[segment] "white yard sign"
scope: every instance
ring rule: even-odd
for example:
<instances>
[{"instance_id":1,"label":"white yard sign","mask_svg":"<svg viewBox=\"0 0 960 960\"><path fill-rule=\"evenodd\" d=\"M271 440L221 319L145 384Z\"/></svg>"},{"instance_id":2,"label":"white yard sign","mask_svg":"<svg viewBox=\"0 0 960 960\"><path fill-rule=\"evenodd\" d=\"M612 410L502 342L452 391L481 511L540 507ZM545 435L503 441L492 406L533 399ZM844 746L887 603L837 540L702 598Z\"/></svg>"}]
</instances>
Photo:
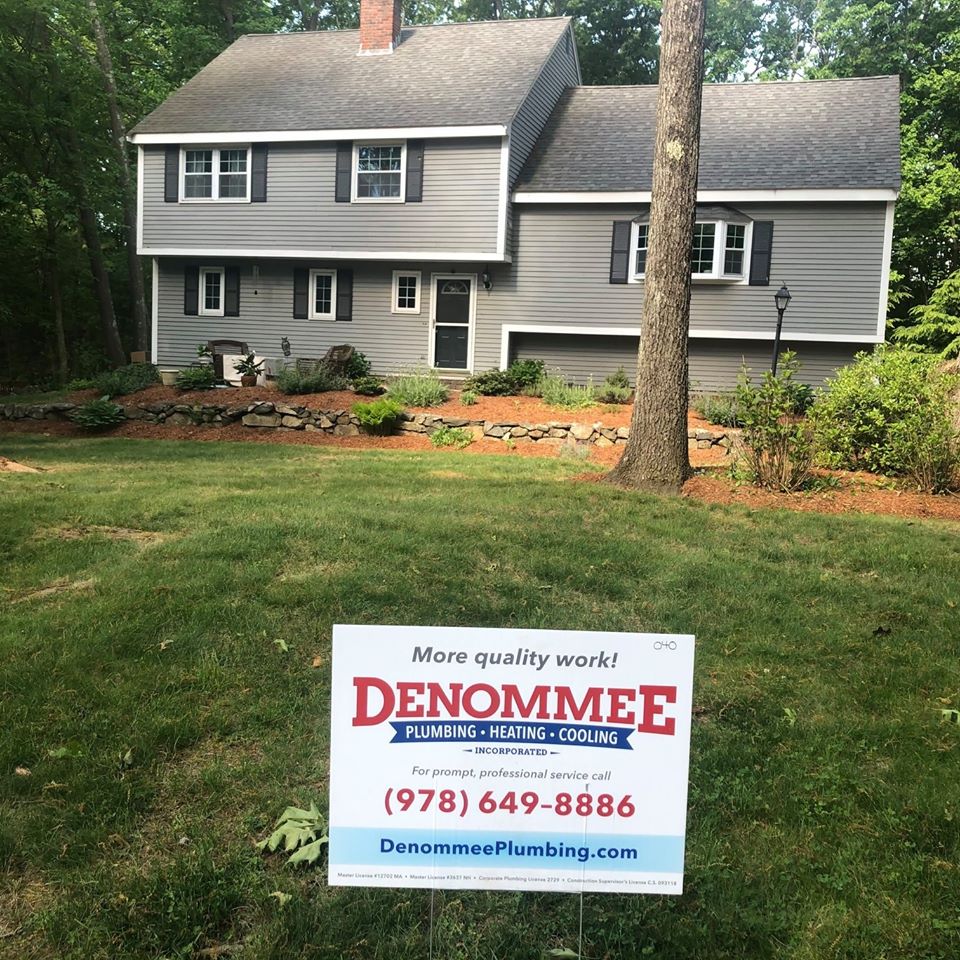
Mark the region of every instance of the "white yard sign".
<instances>
[{"instance_id":1,"label":"white yard sign","mask_svg":"<svg viewBox=\"0 0 960 960\"><path fill-rule=\"evenodd\" d=\"M342 885L679 894L682 890L694 648L693 636L557 631L369 626L335 626L333 636L329 883Z\"/></svg>"}]
</instances>

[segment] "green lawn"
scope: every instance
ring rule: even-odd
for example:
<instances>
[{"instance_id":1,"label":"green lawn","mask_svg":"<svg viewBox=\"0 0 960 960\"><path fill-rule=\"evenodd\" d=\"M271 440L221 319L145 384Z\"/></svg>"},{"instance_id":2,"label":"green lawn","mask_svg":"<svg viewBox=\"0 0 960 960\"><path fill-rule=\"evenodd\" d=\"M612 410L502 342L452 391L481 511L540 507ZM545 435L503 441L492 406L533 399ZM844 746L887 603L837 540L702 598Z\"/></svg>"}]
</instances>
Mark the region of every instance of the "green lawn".
<instances>
[{"instance_id":1,"label":"green lawn","mask_svg":"<svg viewBox=\"0 0 960 960\"><path fill-rule=\"evenodd\" d=\"M587 895L583 906L585 957L957 960L960 950L960 727L940 722L940 708L960 705L960 537L956 526L878 518L763 512L647 498L605 486L569 482L584 465L563 460L362 452L266 445L55 439L6 434L0 452L50 472L0 475L0 952L4 958L174 958L221 944L242 945L239 958L425 958L429 892L326 888L323 871L296 872L253 847L288 802L326 804L330 633L335 621L694 632L698 640L685 895L674 898ZM437 893L434 957L533 960L551 948L576 946L579 904L571 895ZM146 540L94 526L156 532ZM282 907L273 891L293 895Z\"/></svg>"}]
</instances>

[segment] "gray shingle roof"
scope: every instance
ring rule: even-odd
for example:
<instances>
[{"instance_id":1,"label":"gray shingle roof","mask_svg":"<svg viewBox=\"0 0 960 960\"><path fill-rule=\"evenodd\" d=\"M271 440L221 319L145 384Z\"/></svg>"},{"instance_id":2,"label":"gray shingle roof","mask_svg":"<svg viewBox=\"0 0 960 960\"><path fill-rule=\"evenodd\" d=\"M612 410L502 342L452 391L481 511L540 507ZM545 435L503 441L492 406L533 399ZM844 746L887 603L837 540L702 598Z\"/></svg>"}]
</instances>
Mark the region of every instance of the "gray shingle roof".
<instances>
[{"instance_id":1,"label":"gray shingle roof","mask_svg":"<svg viewBox=\"0 0 960 960\"><path fill-rule=\"evenodd\" d=\"M704 85L699 184L700 190L899 188L899 82L897 76L864 79ZM655 122L656 86L618 87L580 87L568 90L558 105L519 178L516 190L541 192L650 190Z\"/></svg>"},{"instance_id":2,"label":"gray shingle roof","mask_svg":"<svg viewBox=\"0 0 960 960\"><path fill-rule=\"evenodd\" d=\"M405 27L396 51L388 55L358 56L359 34L357 30L245 36L232 45L132 129L135 134L313 130L374 127L509 124L569 21L569 17Z\"/></svg>"}]
</instances>

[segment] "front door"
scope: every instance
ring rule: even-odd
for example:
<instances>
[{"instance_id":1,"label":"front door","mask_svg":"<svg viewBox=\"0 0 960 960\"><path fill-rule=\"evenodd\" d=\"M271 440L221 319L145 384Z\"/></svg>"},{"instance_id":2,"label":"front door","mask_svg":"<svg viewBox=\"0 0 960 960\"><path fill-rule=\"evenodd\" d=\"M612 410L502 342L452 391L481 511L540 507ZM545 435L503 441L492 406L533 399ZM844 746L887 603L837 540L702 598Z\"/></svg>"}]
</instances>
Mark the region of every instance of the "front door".
<instances>
[{"instance_id":1,"label":"front door","mask_svg":"<svg viewBox=\"0 0 960 960\"><path fill-rule=\"evenodd\" d=\"M436 277L434 294L435 314L434 335L435 339L434 366L447 369L467 369L468 360L471 312L471 278L459 277Z\"/></svg>"}]
</instances>

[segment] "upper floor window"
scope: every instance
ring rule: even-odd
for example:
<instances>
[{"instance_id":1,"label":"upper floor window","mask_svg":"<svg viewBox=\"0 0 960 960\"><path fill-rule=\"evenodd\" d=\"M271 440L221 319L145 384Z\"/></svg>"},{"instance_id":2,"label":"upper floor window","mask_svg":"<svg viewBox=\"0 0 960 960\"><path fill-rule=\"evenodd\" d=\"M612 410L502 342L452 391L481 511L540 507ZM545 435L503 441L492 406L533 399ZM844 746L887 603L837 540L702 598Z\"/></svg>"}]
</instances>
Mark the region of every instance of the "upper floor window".
<instances>
[{"instance_id":1,"label":"upper floor window","mask_svg":"<svg viewBox=\"0 0 960 960\"><path fill-rule=\"evenodd\" d=\"M400 142L354 144L353 154L352 199L359 202L403 202L405 193L406 143Z\"/></svg>"},{"instance_id":2,"label":"upper floor window","mask_svg":"<svg viewBox=\"0 0 960 960\"><path fill-rule=\"evenodd\" d=\"M750 223L740 223L723 220L697 220L694 227L691 252L691 275L693 279L743 281L746 275L745 271L751 234ZM642 279L645 274L649 241L649 222L634 222L632 244L634 268L633 280Z\"/></svg>"},{"instance_id":3,"label":"upper floor window","mask_svg":"<svg viewBox=\"0 0 960 960\"><path fill-rule=\"evenodd\" d=\"M181 195L184 201L225 201L242 202L250 200L250 160L248 147L232 147L228 148L208 148L186 149L182 151L182 187Z\"/></svg>"}]
</instances>

